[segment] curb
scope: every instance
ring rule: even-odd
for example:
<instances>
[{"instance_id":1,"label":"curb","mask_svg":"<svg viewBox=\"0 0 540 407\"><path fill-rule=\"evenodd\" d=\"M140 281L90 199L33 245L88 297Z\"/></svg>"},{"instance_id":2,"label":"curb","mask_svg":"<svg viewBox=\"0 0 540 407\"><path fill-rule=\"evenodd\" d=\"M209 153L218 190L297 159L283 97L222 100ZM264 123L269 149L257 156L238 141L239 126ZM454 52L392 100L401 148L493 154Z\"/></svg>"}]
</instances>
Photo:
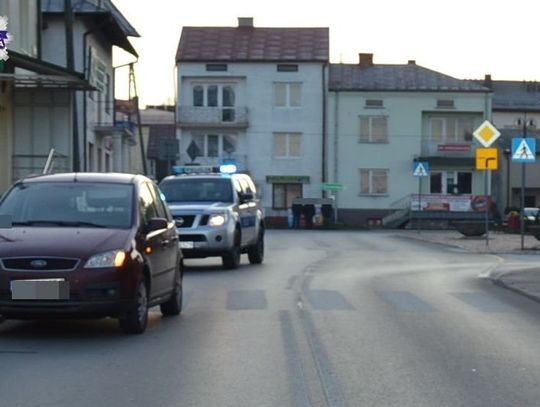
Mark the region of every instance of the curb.
<instances>
[{"instance_id":1,"label":"curb","mask_svg":"<svg viewBox=\"0 0 540 407\"><path fill-rule=\"evenodd\" d=\"M514 287L511 286L504 282L500 279L500 276L494 277L489 276L488 278L490 279L493 284L523 296L533 301L540 303L540 297L529 293L528 292L518 288Z\"/></svg>"}]
</instances>

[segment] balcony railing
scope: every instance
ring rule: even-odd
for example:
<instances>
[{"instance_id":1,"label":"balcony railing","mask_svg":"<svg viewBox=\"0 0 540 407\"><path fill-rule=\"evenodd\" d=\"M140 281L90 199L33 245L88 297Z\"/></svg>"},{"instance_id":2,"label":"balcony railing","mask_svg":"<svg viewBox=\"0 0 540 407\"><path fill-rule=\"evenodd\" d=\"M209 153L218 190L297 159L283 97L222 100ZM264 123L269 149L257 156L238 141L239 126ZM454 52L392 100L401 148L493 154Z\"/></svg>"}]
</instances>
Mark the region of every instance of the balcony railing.
<instances>
[{"instance_id":1,"label":"balcony railing","mask_svg":"<svg viewBox=\"0 0 540 407\"><path fill-rule=\"evenodd\" d=\"M180 127L187 128L210 127L223 127L244 128L248 127L248 111L247 107L206 107L180 106L178 112L178 120Z\"/></svg>"},{"instance_id":2,"label":"balcony railing","mask_svg":"<svg viewBox=\"0 0 540 407\"><path fill-rule=\"evenodd\" d=\"M422 140L422 156L441 157L474 157L475 152L472 141L461 141L439 140Z\"/></svg>"}]
</instances>

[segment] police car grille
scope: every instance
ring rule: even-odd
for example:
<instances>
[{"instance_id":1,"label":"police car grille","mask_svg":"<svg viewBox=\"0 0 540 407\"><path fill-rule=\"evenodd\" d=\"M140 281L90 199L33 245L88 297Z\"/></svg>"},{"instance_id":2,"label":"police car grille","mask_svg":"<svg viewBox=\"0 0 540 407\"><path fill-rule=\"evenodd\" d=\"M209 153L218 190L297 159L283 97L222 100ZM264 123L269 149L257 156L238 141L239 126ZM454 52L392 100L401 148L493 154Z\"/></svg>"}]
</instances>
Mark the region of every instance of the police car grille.
<instances>
[{"instance_id":1,"label":"police car grille","mask_svg":"<svg viewBox=\"0 0 540 407\"><path fill-rule=\"evenodd\" d=\"M193 226L195 215L185 215L183 216L175 216L174 219L178 221L179 220L184 221L179 226L177 222L177 225L178 227L183 228L188 228Z\"/></svg>"},{"instance_id":2,"label":"police car grille","mask_svg":"<svg viewBox=\"0 0 540 407\"><path fill-rule=\"evenodd\" d=\"M179 237L180 241L186 241L201 242L205 242L207 241L206 236L197 234L180 234Z\"/></svg>"}]
</instances>

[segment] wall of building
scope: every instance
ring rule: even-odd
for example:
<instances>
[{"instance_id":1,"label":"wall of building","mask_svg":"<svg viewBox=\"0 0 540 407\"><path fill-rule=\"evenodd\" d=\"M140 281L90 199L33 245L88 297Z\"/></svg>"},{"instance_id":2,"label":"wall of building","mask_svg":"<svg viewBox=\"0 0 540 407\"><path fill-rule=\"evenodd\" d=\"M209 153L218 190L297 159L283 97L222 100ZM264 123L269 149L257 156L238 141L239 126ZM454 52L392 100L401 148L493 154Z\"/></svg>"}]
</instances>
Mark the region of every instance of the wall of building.
<instances>
[{"instance_id":1,"label":"wall of building","mask_svg":"<svg viewBox=\"0 0 540 407\"><path fill-rule=\"evenodd\" d=\"M74 60L75 70L86 74L91 84L101 90L82 92L76 92L78 115L78 124L80 144L81 168L91 171L105 171L109 162L112 169L113 163L113 144L110 138L96 133L95 129L97 125L113 125L113 79L112 56L112 46L99 28L90 19L78 17L74 23ZM44 60L62 66L66 66L65 31L65 21L62 15L44 14L45 28L42 32L43 49L42 54ZM96 67L97 60L102 62L104 75L98 79ZM86 105L86 121L84 110Z\"/></svg>"},{"instance_id":2,"label":"wall of building","mask_svg":"<svg viewBox=\"0 0 540 407\"><path fill-rule=\"evenodd\" d=\"M427 92L337 92L331 91L329 95L328 112L328 166L329 182L343 183L347 189L337 192L336 202L340 209L359 209L367 211L388 209L397 201L410 194L418 192L418 179L412 175L413 160L421 155L422 137L426 135L425 113L448 113L448 109L437 109L437 99L453 99L456 107L450 111L454 114L466 112L476 114L480 123L485 113L486 101L484 94L433 93ZM388 143L359 143L359 134L360 130L359 119L360 115L373 116L388 116ZM388 170L388 193L380 196L360 196L359 168ZM384 108L365 107L366 99L383 99ZM473 185L479 185L479 174L473 174ZM423 193L429 192L429 182L423 182Z\"/></svg>"},{"instance_id":3,"label":"wall of building","mask_svg":"<svg viewBox=\"0 0 540 407\"><path fill-rule=\"evenodd\" d=\"M0 83L0 196L4 193L11 184L12 178L12 162L11 158L13 145L12 142L13 126L12 119L13 112L12 107L12 86L8 84L4 86Z\"/></svg>"},{"instance_id":4,"label":"wall of building","mask_svg":"<svg viewBox=\"0 0 540 407\"><path fill-rule=\"evenodd\" d=\"M205 64L185 63L178 70L178 83L179 89L178 106L188 106L192 104L190 98L191 90L188 85L193 77L219 78L238 82L238 97L236 106L247 106L249 125L246 130L235 130L239 137L239 150L248 156L248 169L262 194L263 203L268 215L285 215L285 211L272 211L272 184L266 183L266 175L278 175L309 176L311 181L302 188L304 197L321 197L322 155L322 135L323 131L322 104L323 98L322 73L323 65L319 63L300 63L298 72L277 72L277 63L229 63L227 72L207 72ZM273 149L273 136L274 132L293 132L302 134L301 157L285 159L274 158ZM302 82L301 106L292 108L274 107L274 86L275 82ZM180 138L185 134L186 130L182 130Z\"/></svg>"}]
</instances>

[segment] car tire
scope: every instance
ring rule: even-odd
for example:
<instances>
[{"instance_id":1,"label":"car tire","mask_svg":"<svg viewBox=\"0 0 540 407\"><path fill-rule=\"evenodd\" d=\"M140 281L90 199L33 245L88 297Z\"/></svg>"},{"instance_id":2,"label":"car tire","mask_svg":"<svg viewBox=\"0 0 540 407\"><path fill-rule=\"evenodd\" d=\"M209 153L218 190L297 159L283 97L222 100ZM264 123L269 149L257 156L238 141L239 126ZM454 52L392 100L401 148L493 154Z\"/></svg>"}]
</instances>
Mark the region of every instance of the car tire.
<instances>
[{"instance_id":1,"label":"car tire","mask_svg":"<svg viewBox=\"0 0 540 407\"><path fill-rule=\"evenodd\" d=\"M241 254L241 250L240 245L241 239L239 230L236 230L234 240L234 245L233 249L229 252L222 256L222 261L224 269L234 269L238 268L240 264Z\"/></svg>"},{"instance_id":2,"label":"car tire","mask_svg":"<svg viewBox=\"0 0 540 407\"><path fill-rule=\"evenodd\" d=\"M251 264L261 264L264 259L264 229L261 228L256 243L248 249L248 259Z\"/></svg>"},{"instance_id":3,"label":"car tire","mask_svg":"<svg viewBox=\"0 0 540 407\"><path fill-rule=\"evenodd\" d=\"M148 287L144 280L141 280L137 287L135 300L129 311L124 316L119 319L119 324L120 328L124 333L131 334L140 334L144 332L146 328L148 320Z\"/></svg>"},{"instance_id":4,"label":"car tire","mask_svg":"<svg viewBox=\"0 0 540 407\"><path fill-rule=\"evenodd\" d=\"M183 277L181 265L179 263L178 269L175 274L175 287L170 299L166 302L160 305L161 313L165 316L174 316L178 315L182 312L183 300Z\"/></svg>"}]
</instances>

